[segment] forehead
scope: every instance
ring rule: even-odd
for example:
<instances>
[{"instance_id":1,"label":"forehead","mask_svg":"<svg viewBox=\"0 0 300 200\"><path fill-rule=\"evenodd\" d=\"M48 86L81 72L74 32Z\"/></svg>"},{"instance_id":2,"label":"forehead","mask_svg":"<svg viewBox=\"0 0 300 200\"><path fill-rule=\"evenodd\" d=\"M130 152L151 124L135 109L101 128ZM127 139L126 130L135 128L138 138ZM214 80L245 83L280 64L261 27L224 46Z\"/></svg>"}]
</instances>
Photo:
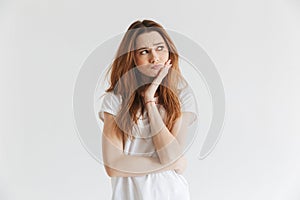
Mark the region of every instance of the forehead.
<instances>
[{"instance_id":1,"label":"forehead","mask_svg":"<svg viewBox=\"0 0 300 200\"><path fill-rule=\"evenodd\" d=\"M163 38L159 33L155 31L150 31L152 32L144 33L140 34L136 39L136 49L138 49L144 47L150 47L155 45L156 44L161 42L164 43L164 39Z\"/></svg>"}]
</instances>

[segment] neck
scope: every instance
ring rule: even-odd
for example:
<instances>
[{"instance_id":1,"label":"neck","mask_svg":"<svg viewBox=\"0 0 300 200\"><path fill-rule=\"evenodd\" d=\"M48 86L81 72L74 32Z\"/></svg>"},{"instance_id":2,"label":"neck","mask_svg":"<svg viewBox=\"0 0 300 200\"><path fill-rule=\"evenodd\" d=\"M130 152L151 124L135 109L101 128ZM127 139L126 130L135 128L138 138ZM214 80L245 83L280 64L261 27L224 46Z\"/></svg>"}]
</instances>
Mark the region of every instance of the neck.
<instances>
[{"instance_id":1,"label":"neck","mask_svg":"<svg viewBox=\"0 0 300 200\"><path fill-rule=\"evenodd\" d=\"M140 74L138 79L139 81L139 83L137 83L141 86L147 84L152 83L154 79L154 77L150 77L142 74Z\"/></svg>"}]
</instances>

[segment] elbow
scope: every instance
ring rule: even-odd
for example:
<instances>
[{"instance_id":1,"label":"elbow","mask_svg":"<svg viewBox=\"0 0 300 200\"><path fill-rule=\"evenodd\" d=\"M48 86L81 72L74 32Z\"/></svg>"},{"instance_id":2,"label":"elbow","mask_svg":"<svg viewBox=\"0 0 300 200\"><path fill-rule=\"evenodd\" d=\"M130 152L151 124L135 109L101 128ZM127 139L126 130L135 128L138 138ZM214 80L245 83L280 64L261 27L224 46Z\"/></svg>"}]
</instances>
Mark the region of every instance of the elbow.
<instances>
[{"instance_id":1,"label":"elbow","mask_svg":"<svg viewBox=\"0 0 300 200\"><path fill-rule=\"evenodd\" d=\"M115 170L107 166L105 166L105 170L107 175L110 177L116 177L116 175Z\"/></svg>"},{"instance_id":2,"label":"elbow","mask_svg":"<svg viewBox=\"0 0 300 200\"><path fill-rule=\"evenodd\" d=\"M121 171L111 168L107 166L105 166L105 170L107 175L112 178L113 177L128 177L128 174L125 173Z\"/></svg>"}]
</instances>

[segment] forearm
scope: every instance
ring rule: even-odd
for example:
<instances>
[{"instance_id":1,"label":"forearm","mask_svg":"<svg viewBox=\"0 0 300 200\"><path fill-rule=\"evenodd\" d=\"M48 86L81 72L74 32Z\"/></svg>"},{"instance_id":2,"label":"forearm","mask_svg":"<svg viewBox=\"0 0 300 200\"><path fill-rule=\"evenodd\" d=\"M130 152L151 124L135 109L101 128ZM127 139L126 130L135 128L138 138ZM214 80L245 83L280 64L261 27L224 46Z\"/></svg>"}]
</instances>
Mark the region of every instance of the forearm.
<instances>
[{"instance_id":1,"label":"forearm","mask_svg":"<svg viewBox=\"0 0 300 200\"><path fill-rule=\"evenodd\" d=\"M117 166L123 166L119 168L121 169L116 169L110 168L109 171L109 176L114 177L128 177L143 176L147 175L151 173L156 173L165 171L170 170L180 170L180 166L183 161L181 160L180 159L169 165L165 166L160 163L158 158L151 157L133 156L128 155L124 155L114 164ZM135 165L140 165L138 164L143 164L143 169L140 168ZM134 166L130 166L130 163L135 163Z\"/></svg>"},{"instance_id":2,"label":"forearm","mask_svg":"<svg viewBox=\"0 0 300 200\"><path fill-rule=\"evenodd\" d=\"M108 172L109 176L138 176L145 175L151 173L163 171L172 169L176 169L176 162L168 165L161 163L157 157L143 156L126 155L122 150L114 145L103 135L102 140L103 153L103 157L104 165L112 169L112 173Z\"/></svg>"},{"instance_id":3,"label":"forearm","mask_svg":"<svg viewBox=\"0 0 300 200\"><path fill-rule=\"evenodd\" d=\"M146 109L147 109L151 132L152 136L153 134L152 140L155 147L161 163L166 164L164 163L169 163L176 159L182 154L183 148L183 144L178 142L177 138L173 136L173 135L168 129L165 125L161 116L154 102L151 102L146 104Z\"/></svg>"}]
</instances>

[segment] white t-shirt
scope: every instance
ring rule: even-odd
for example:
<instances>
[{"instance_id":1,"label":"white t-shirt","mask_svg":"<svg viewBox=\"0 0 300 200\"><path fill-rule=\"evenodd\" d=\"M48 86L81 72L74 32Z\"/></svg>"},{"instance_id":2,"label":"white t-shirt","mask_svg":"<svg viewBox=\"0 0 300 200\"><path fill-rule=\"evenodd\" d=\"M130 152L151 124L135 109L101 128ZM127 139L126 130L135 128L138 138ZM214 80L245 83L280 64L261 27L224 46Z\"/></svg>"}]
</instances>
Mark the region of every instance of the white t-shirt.
<instances>
[{"instance_id":1,"label":"white t-shirt","mask_svg":"<svg viewBox=\"0 0 300 200\"><path fill-rule=\"evenodd\" d=\"M188 183L183 175L176 173L174 169L156 173L151 173L144 176L128 177L111 177L112 191L113 191L112 200L184 200L188 200L190 199ZM151 137L146 138L137 138L132 141L128 138L125 142L124 150L124 154L131 155L139 155L157 157L157 155ZM112 92L109 92L104 95L102 104L99 111L100 120L104 121L104 112L107 112L115 116L116 116L119 110L122 102L122 98L120 95L116 95ZM179 93L179 98L181 105L181 112L190 112L194 113L194 123L197 119L197 110L196 103L191 88L188 86ZM133 134L145 134L150 133L150 128L147 113L138 119L138 124L134 128ZM160 112L164 109L160 104L156 104Z\"/></svg>"}]
</instances>

